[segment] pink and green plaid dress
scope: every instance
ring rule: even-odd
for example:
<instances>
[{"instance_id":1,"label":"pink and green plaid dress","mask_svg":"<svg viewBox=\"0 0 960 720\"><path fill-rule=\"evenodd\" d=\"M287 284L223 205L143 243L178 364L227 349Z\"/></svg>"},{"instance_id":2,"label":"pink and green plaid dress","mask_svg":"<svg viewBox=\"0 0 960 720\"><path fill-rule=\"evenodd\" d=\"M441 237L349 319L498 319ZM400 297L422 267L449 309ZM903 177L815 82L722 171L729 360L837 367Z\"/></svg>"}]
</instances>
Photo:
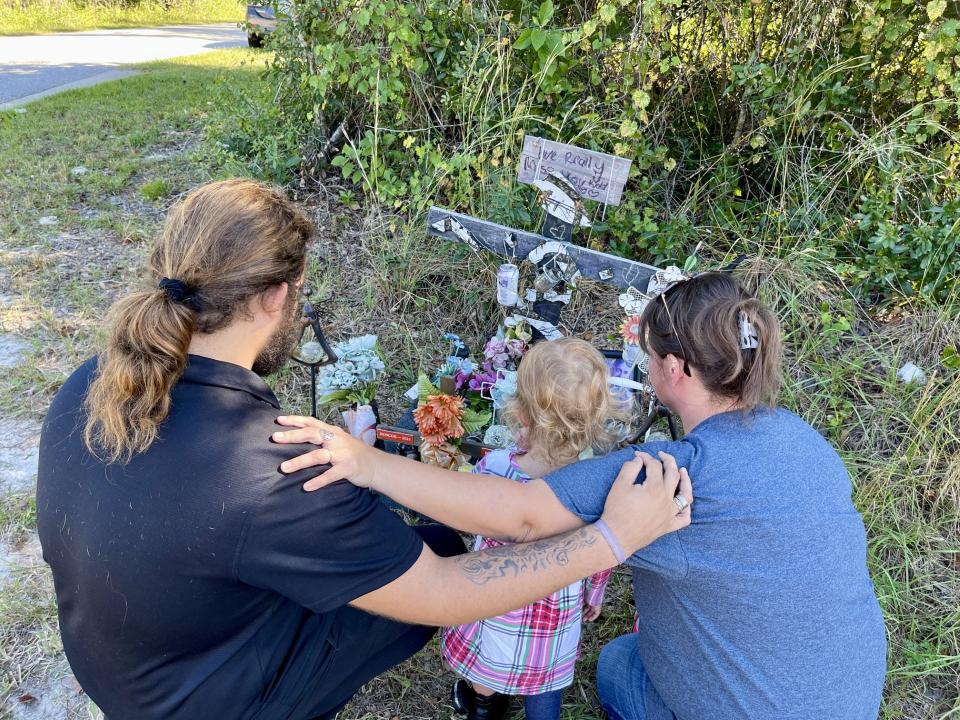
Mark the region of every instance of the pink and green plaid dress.
<instances>
[{"instance_id":1,"label":"pink and green plaid dress","mask_svg":"<svg viewBox=\"0 0 960 720\"><path fill-rule=\"evenodd\" d=\"M446 629L442 634L441 649L445 660L452 670L468 680L508 695L535 695L567 687L572 683L575 663L578 657L583 602L600 606L610 574L609 570L592 576L587 582L579 581L535 603L500 616ZM515 459L515 449L492 451L478 463L474 472L499 475L526 484L531 478L518 469ZM510 544L500 541L487 539L477 536L475 551Z\"/></svg>"}]
</instances>

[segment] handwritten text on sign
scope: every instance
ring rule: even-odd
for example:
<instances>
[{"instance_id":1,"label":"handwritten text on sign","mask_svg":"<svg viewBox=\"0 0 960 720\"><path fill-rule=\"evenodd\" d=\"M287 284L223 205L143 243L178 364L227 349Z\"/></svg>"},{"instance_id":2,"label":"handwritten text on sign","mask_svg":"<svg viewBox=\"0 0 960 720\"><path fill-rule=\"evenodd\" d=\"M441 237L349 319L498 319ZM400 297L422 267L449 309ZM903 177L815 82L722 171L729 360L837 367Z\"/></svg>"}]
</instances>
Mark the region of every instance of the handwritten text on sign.
<instances>
[{"instance_id":1,"label":"handwritten text on sign","mask_svg":"<svg viewBox=\"0 0 960 720\"><path fill-rule=\"evenodd\" d=\"M518 174L518 181L529 184L538 178L547 178L552 171L566 178L582 197L610 205L619 205L632 161L615 156L527 135L525 136Z\"/></svg>"}]
</instances>

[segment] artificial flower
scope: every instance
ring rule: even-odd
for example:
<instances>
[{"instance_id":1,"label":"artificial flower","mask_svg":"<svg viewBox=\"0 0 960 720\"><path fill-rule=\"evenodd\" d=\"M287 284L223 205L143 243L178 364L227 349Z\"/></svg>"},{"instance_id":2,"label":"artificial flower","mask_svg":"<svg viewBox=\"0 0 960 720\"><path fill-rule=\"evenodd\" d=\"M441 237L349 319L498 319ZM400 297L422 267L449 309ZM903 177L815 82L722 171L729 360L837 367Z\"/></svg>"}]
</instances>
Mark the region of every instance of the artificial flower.
<instances>
[{"instance_id":1,"label":"artificial flower","mask_svg":"<svg viewBox=\"0 0 960 720\"><path fill-rule=\"evenodd\" d=\"M457 386L458 390L473 371L474 367L474 363L468 358L460 358L449 356L445 364L440 369L437 376L451 376L455 378L462 377Z\"/></svg>"},{"instance_id":2,"label":"artificial flower","mask_svg":"<svg viewBox=\"0 0 960 720\"><path fill-rule=\"evenodd\" d=\"M420 446L421 461L427 464L435 465L447 469L457 469L464 464L468 462L467 456L456 446L450 443L445 442L437 444L425 441Z\"/></svg>"},{"instance_id":3,"label":"artificial flower","mask_svg":"<svg viewBox=\"0 0 960 720\"><path fill-rule=\"evenodd\" d=\"M471 390L482 393L487 388L496 383L497 379L497 370L491 364L489 360L483 363L480 369L475 370L468 382L468 386Z\"/></svg>"},{"instance_id":4,"label":"artificial flower","mask_svg":"<svg viewBox=\"0 0 960 720\"><path fill-rule=\"evenodd\" d=\"M467 372L462 370L457 372L454 376L454 384L457 391L461 390L465 384L467 384L469 380L472 376L472 372Z\"/></svg>"},{"instance_id":5,"label":"artificial flower","mask_svg":"<svg viewBox=\"0 0 960 720\"><path fill-rule=\"evenodd\" d=\"M501 448L505 448L513 444L514 438L509 428L504 425L491 425L487 430L483 438L484 445Z\"/></svg>"},{"instance_id":6,"label":"artificial flower","mask_svg":"<svg viewBox=\"0 0 960 720\"><path fill-rule=\"evenodd\" d=\"M677 267L672 265L662 269L657 270L649 279L647 290L647 295L652 297L666 293L673 287L688 280L692 277Z\"/></svg>"},{"instance_id":7,"label":"artificial flower","mask_svg":"<svg viewBox=\"0 0 960 720\"><path fill-rule=\"evenodd\" d=\"M619 295L618 300L620 307L629 315L638 315L642 313L650 299L632 286L627 288L626 292Z\"/></svg>"},{"instance_id":8,"label":"artificial flower","mask_svg":"<svg viewBox=\"0 0 960 720\"><path fill-rule=\"evenodd\" d=\"M317 378L317 391L321 398L321 402L339 402L348 401L360 404L370 402L376 394L376 381L384 374L385 366L377 351L377 337L373 335L366 335L334 344L333 349L338 358L337 362L319 368ZM303 348L308 349L309 342Z\"/></svg>"},{"instance_id":9,"label":"artificial flower","mask_svg":"<svg viewBox=\"0 0 960 720\"><path fill-rule=\"evenodd\" d=\"M510 358L507 348L506 341L494 335L486 344L484 348L484 356L493 369L505 368Z\"/></svg>"},{"instance_id":10,"label":"artificial flower","mask_svg":"<svg viewBox=\"0 0 960 720\"><path fill-rule=\"evenodd\" d=\"M298 355L301 360L308 363L318 363L323 360L326 356L320 343L315 341L311 341L303 344L300 349Z\"/></svg>"},{"instance_id":11,"label":"artificial flower","mask_svg":"<svg viewBox=\"0 0 960 720\"><path fill-rule=\"evenodd\" d=\"M464 433L464 428L461 422L463 415L463 399L457 396L440 394L428 396L428 400L414 411L414 417L419 431L424 440L428 443L439 445L449 440L462 437Z\"/></svg>"},{"instance_id":12,"label":"artificial flower","mask_svg":"<svg viewBox=\"0 0 960 720\"><path fill-rule=\"evenodd\" d=\"M621 326L620 331L622 336L627 343L633 345L639 345L641 340L640 335L641 330L640 323L640 315L632 315L627 317Z\"/></svg>"},{"instance_id":13,"label":"artificial flower","mask_svg":"<svg viewBox=\"0 0 960 720\"><path fill-rule=\"evenodd\" d=\"M517 361L527 352L528 348L527 343L517 337L506 341L506 351L512 360Z\"/></svg>"},{"instance_id":14,"label":"artificial flower","mask_svg":"<svg viewBox=\"0 0 960 720\"><path fill-rule=\"evenodd\" d=\"M515 315L511 318L507 318L505 322L506 332L507 339L515 338L527 343L531 341L533 336L532 331L528 323L519 316Z\"/></svg>"},{"instance_id":15,"label":"artificial flower","mask_svg":"<svg viewBox=\"0 0 960 720\"><path fill-rule=\"evenodd\" d=\"M504 370L500 370L497 375L497 379L490 391L491 398L495 408L500 409L504 408L507 402L517 392L517 379L518 375L517 371Z\"/></svg>"}]
</instances>

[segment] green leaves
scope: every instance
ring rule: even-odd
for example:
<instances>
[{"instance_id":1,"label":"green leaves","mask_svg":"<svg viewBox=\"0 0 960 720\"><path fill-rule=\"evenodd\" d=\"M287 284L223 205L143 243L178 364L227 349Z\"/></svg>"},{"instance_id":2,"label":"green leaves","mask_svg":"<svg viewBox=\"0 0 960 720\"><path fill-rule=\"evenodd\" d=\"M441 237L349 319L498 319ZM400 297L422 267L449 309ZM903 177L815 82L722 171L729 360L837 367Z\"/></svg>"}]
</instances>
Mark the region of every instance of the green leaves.
<instances>
[{"instance_id":1,"label":"green leaves","mask_svg":"<svg viewBox=\"0 0 960 720\"><path fill-rule=\"evenodd\" d=\"M540 83L541 90L545 93L564 92L570 84L563 77L564 72L569 70L571 64L567 53L568 47L578 42L581 36L579 29L568 31L547 28L555 13L555 7L552 0L545 0L531 19L533 25L522 30L513 45L514 50L521 51L532 49L537 53L532 63L534 74L541 78Z\"/></svg>"},{"instance_id":2,"label":"green leaves","mask_svg":"<svg viewBox=\"0 0 960 720\"><path fill-rule=\"evenodd\" d=\"M431 395L439 395L440 391L429 379L422 371L418 376L417 386L418 398L418 403L422 404L426 403Z\"/></svg>"},{"instance_id":3,"label":"green leaves","mask_svg":"<svg viewBox=\"0 0 960 720\"><path fill-rule=\"evenodd\" d=\"M482 430L492 419L492 414L489 412L480 412L473 409L465 405L461 422L465 430L469 434L476 433ZM435 386L422 371L418 376L417 386L418 396L418 404L425 404L428 400L430 396L442 394L440 389Z\"/></svg>"},{"instance_id":4,"label":"green leaves","mask_svg":"<svg viewBox=\"0 0 960 720\"><path fill-rule=\"evenodd\" d=\"M947 4L946 0L933 0L927 3L926 8L927 15L930 22L935 22L944 14Z\"/></svg>"},{"instance_id":5,"label":"green leaves","mask_svg":"<svg viewBox=\"0 0 960 720\"><path fill-rule=\"evenodd\" d=\"M600 6L599 11L599 17L604 24L611 24L616 18L617 11L615 6L609 3L607 3Z\"/></svg>"},{"instance_id":6,"label":"green leaves","mask_svg":"<svg viewBox=\"0 0 960 720\"><path fill-rule=\"evenodd\" d=\"M546 26L552 18L554 14L554 5L552 0L546 0L540 5L537 17L540 27Z\"/></svg>"},{"instance_id":7,"label":"green leaves","mask_svg":"<svg viewBox=\"0 0 960 720\"><path fill-rule=\"evenodd\" d=\"M349 399L351 395L351 389L342 389L318 398L317 401L318 405L337 404L341 403Z\"/></svg>"},{"instance_id":8,"label":"green leaves","mask_svg":"<svg viewBox=\"0 0 960 720\"><path fill-rule=\"evenodd\" d=\"M479 432L492 420L492 414L489 412L478 412L466 406L461 422L466 432L471 434Z\"/></svg>"},{"instance_id":9,"label":"green leaves","mask_svg":"<svg viewBox=\"0 0 960 720\"><path fill-rule=\"evenodd\" d=\"M960 354L954 346L945 346L940 355L940 359L942 364L949 369L953 370L960 369Z\"/></svg>"},{"instance_id":10,"label":"green leaves","mask_svg":"<svg viewBox=\"0 0 960 720\"><path fill-rule=\"evenodd\" d=\"M637 122L631 118L625 118L621 124L619 132L620 136L626 138L632 138L638 135L639 129Z\"/></svg>"},{"instance_id":11,"label":"green leaves","mask_svg":"<svg viewBox=\"0 0 960 720\"><path fill-rule=\"evenodd\" d=\"M536 50L540 50L543 46L547 39L547 35L541 28L536 28L532 30L530 37L530 45Z\"/></svg>"},{"instance_id":12,"label":"green leaves","mask_svg":"<svg viewBox=\"0 0 960 720\"><path fill-rule=\"evenodd\" d=\"M494 23L487 3L452 3L447 0L298 0L298 14L272 38L278 53L270 75L277 94L270 125L286 128L282 150L268 131L236 143L253 149L257 172L282 175L290 168L338 170L353 192L370 194L383 206L416 213L432 203L455 207L531 229L531 192L513 181L517 146L525 133L545 133L634 160L622 206L608 209L603 230L592 233L591 243L644 260L679 262L708 226L721 253L737 238L766 238L774 225L793 243L833 250L848 263L845 278L872 300L900 292L944 298L960 264L955 258L959 164L957 151L960 22L948 1L863 0L852 12L829 20L814 3L809 18L794 18L781 3L770 3L762 42L743 24L729 24L718 4L698 4L695 12L679 0L645 0L636 14L637 0L600 0L588 4L538 0L503 3ZM319 151L344 117L352 124L349 141L331 161ZM387 128L404 129L416 142L391 142ZM408 302L418 307L428 301L413 295ZM723 69L717 64L717 48L722 47ZM299 150L303 162L289 162Z\"/></svg>"}]
</instances>

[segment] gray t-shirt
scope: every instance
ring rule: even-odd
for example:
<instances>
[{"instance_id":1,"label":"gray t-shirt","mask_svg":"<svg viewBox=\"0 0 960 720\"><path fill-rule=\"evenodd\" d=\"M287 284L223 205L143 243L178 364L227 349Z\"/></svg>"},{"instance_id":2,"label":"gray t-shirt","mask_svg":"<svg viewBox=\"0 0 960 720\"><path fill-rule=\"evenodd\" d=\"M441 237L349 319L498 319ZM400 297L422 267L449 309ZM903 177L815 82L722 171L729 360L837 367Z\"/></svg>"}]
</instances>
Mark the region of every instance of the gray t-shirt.
<instances>
[{"instance_id":1,"label":"gray t-shirt","mask_svg":"<svg viewBox=\"0 0 960 720\"><path fill-rule=\"evenodd\" d=\"M695 499L690 527L661 538L626 561L633 569L641 658L652 683L670 710L682 720L763 719L872 720L877 717L885 674L886 642L883 620L866 565L866 536L861 518L851 502L851 483L841 459L824 438L795 414L782 410L725 413L709 417L679 442L652 442L639 447L654 454L661 450L672 453L693 478ZM570 465L545 478L564 506L587 522L600 517L606 494L624 462L632 458L633 448Z\"/></svg>"}]
</instances>

